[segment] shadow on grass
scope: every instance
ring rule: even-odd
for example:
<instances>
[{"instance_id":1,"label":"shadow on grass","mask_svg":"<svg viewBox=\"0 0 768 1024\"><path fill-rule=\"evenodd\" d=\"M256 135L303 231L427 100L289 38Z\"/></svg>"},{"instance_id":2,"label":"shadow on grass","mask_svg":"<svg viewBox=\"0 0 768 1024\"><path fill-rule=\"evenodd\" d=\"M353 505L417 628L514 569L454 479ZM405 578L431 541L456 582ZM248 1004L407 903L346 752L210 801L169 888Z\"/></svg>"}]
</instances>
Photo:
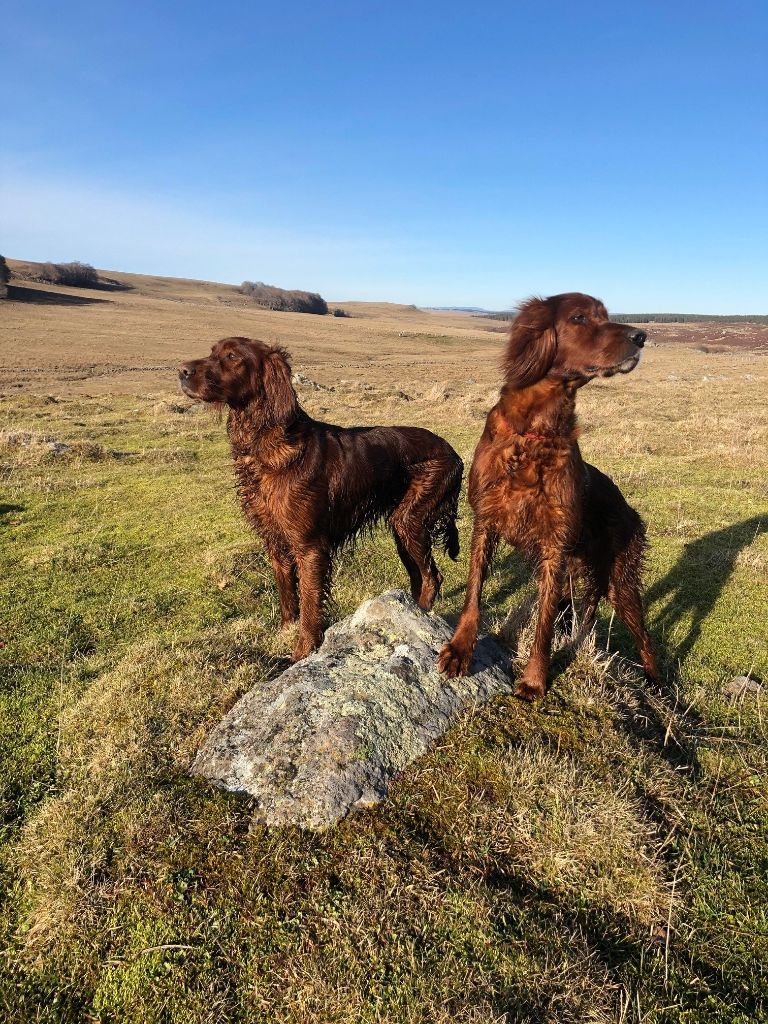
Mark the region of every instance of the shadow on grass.
<instances>
[{"instance_id":1,"label":"shadow on grass","mask_svg":"<svg viewBox=\"0 0 768 1024\"><path fill-rule=\"evenodd\" d=\"M684 662L701 635L703 625L732 575L739 553L759 536L768 531L768 515L759 515L713 532L686 544L676 564L645 593L644 600L646 608L662 602L663 608L652 616L654 632L669 636L683 619L691 618L691 628L675 650L666 650L666 659L669 664ZM495 615L504 615L509 601L532 576L532 572L523 559L512 550L507 550L495 563L492 575L501 579L501 585L493 589L493 579L489 578L483 598L483 611ZM634 659L631 642L627 645L623 627L617 626L621 652ZM464 582L443 595L447 599L462 597L465 591Z\"/></svg>"},{"instance_id":2,"label":"shadow on grass","mask_svg":"<svg viewBox=\"0 0 768 1024\"><path fill-rule=\"evenodd\" d=\"M706 954L690 944L681 958L679 951L668 960L662 928L647 938L639 935L630 920L617 913L607 915L598 909L587 906L575 907L554 890L544 892L538 887L498 870L485 875L484 882L497 896L493 919L497 931L526 942L530 948L548 957L553 949L562 949L573 935L581 937L591 958L605 969L607 977L620 985L636 985L641 977L647 1000L654 997L663 1005L664 996L674 991L679 1001L679 1009L692 1013L691 1020L726 1020L716 1015L729 1001L739 1012L727 1020L758 1020L765 1003L757 991L730 991L731 978L724 980L722 971ZM568 992L568 982L564 979L562 987L544 976L525 992L515 986L508 992L501 990L494 998L494 1011L508 1021L556 1020L561 1005L566 1020L578 1019L574 1014L589 1009L590 993L586 989L569 1013L562 999ZM712 998L711 1017L706 1008L700 1016L696 1009L708 1002L707 995ZM673 1021L690 1017L685 1013L679 1016L653 1018Z\"/></svg>"},{"instance_id":3,"label":"shadow on grass","mask_svg":"<svg viewBox=\"0 0 768 1024\"><path fill-rule=\"evenodd\" d=\"M94 288L101 291L120 292L135 290L133 285L127 283L113 278L106 278L100 277L98 283Z\"/></svg>"},{"instance_id":4,"label":"shadow on grass","mask_svg":"<svg viewBox=\"0 0 768 1024\"><path fill-rule=\"evenodd\" d=\"M483 612L501 616L508 611L507 604L510 598L533 577L533 570L514 549L505 547L494 560L484 588L482 603ZM466 579L442 595L447 601L458 597L464 598L466 590ZM494 584L499 579L500 585L494 589Z\"/></svg>"},{"instance_id":5,"label":"shadow on grass","mask_svg":"<svg viewBox=\"0 0 768 1024\"><path fill-rule=\"evenodd\" d=\"M33 304L56 305L83 305L108 303L112 300L101 298L76 295L54 292L41 289L24 287L16 285L9 285L8 292L8 300Z\"/></svg>"},{"instance_id":6,"label":"shadow on grass","mask_svg":"<svg viewBox=\"0 0 768 1024\"><path fill-rule=\"evenodd\" d=\"M13 515L13 514L22 512L25 510L25 506L14 504L0 503L0 525L9 525L6 518Z\"/></svg>"},{"instance_id":7,"label":"shadow on grass","mask_svg":"<svg viewBox=\"0 0 768 1024\"><path fill-rule=\"evenodd\" d=\"M663 601L665 607L653 617L655 632L670 636L679 622L690 617L691 627L674 652L668 649L667 658L680 664L685 661L700 637L703 625L731 576L740 552L768 529L768 517L758 515L720 530L714 531L686 544L677 562L664 577L656 582L645 595L646 608Z\"/></svg>"}]
</instances>

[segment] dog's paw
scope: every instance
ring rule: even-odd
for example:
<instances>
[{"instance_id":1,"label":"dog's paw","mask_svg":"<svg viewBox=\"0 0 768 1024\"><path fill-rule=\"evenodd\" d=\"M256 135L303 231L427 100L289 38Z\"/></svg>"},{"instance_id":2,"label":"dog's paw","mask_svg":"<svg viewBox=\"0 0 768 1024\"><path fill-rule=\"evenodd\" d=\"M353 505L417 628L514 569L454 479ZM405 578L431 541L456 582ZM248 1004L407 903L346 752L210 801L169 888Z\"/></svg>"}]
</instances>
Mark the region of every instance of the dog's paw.
<instances>
[{"instance_id":1,"label":"dog's paw","mask_svg":"<svg viewBox=\"0 0 768 1024\"><path fill-rule=\"evenodd\" d=\"M514 689L513 694L516 698L530 702L544 697L546 693L546 686L540 682L532 682L521 678Z\"/></svg>"},{"instance_id":2,"label":"dog's paw","mask_svg":"<svg viewBox=\"0 0 768 1024\"><path fill-rule=\"evenodd\" d=\"M421 589L418 595L414 595L414 599L419 607L424 611L429 612L440 595L443 581L443 576L438 570L435 575L423 581Z\"/></svg>"},{"instance_id":3,"label":"dog's paw","mask_svg":"<svg viewBox=\"0 0 768 1024\"><path fill-rule=\"evenodd\" d=\"M292 654L292 660L296 662L300 661L312 654L318 648L320 641L311 639L299 638Z\"/></svg>"},{"instance_id":4,"label":"dog's paw","mask_svg":"<svg viewBox=\"0 0 768 1024\"><path fill-rule=\"evenodd\" d=\"M473 652L471 648L468 650L453 642L448 642L443 646L438 659L438 669L450 678L468 674Z\"/></svg>"}]
</instances>

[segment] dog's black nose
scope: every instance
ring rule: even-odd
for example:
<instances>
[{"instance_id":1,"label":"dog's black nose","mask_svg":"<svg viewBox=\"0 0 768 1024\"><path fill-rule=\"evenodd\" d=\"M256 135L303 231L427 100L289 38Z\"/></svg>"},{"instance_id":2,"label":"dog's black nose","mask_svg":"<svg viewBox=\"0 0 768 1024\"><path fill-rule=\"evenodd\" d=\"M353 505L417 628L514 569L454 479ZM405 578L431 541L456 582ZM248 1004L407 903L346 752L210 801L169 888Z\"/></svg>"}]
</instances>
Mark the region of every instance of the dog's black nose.
<instances>
[{"instance_id":1,"label":"dog's black nose","mask_svg":"<svg viewBox=\"0 0 768 1024\"><path fill-rule=\"evenodd\" d=\"M641 349L644 346L647 336L646 332L640 330L630 331L629 340Z\"/></svg>"},{"instance_id":2,"label":"dog's black nose","mask_svg":"<svg viewBox=\"0 0 768 1024\"><path fill-rule=\"evenodd\" d=\"M192 375L192 371L188 364L183 364L179 369L178 374L179 378L183 381L188 379Z\"/></svg>"}]
</instances>

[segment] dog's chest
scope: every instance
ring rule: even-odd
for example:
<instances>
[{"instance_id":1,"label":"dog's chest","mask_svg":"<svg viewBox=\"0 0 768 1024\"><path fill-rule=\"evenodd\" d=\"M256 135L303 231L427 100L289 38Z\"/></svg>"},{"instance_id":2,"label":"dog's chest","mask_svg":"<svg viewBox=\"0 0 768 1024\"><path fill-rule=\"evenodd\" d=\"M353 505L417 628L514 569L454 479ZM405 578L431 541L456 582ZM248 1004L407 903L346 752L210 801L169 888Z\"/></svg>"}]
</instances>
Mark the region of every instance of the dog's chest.
<instances>
[{"instance_id":1,"label":"dog's chest","mask_svg":"<svg viewBox=\"0 0 768 1024\"><path fill-rule=\"evenodd\" d=\"M577 475L571 453L567 448L538 446L534 451L519 444L511 444L493 452L486 471L486 487L480 486L479 503L506 541L518 546L537 548L548 539L565 541L573 531L575 522L578 518Z\"/></svg>"},{"instance_id":2,"label":"dog's chest","mask_svg":"<svg viewBox=\"0 0 768 1024\"><path fill-rule=\"evenodd\" d=\"M283 533L282 525L292 520L299 512L296 503L294 489L288 486L283 473L266 468L257 459L247 457L237 459L235 468L241 505L247 518L260 533Z\"/></svg>"}]
</instances>

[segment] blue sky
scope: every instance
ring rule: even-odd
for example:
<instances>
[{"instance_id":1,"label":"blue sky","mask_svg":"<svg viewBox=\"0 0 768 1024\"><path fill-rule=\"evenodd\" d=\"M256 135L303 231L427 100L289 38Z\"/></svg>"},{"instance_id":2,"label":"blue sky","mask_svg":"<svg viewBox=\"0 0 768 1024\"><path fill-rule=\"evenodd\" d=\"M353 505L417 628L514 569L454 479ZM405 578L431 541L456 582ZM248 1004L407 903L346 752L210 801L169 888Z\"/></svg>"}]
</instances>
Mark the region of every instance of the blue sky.
<instances>
[{"instance_id":1,"label":"blue sky","mask_svg":"<svg viewBox=\"0 0 768 1024\"><path fill-rule=\"evenodd\" d=\"M768 312L768 7L765 3L643 2L372 3L105 2L37 1L5 6L0 41L0 251L22 259L82 260L104 268L236 282L249 278L321 291L329 299L364 298L439 305L508 307L527 294L579 289L600 295L614 311Z\"/></svg>"}]
</instances>

